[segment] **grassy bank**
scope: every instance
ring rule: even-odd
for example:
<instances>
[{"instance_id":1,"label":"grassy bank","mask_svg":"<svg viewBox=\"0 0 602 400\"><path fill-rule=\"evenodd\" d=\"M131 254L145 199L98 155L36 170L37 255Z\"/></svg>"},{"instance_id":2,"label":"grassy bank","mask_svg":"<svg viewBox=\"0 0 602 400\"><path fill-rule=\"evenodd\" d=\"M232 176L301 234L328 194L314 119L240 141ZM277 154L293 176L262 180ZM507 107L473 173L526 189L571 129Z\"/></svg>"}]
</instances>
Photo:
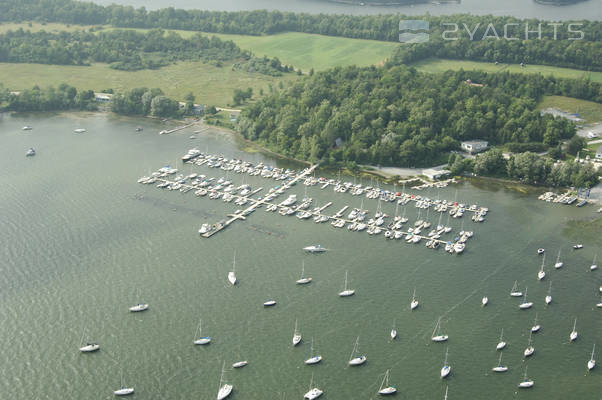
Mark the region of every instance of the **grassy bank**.
<instances>
[{"instance_id":1,"label":"grassy bank","mask_svg":"<svg viewBox=\"0 0 602 400\"><path fill-rule=\"evenodd\" d=\"M183 99L189 91L194 94L198 103L223 106L231 103L234 89L252 87L256 96L262 88L266 94L271 83L275 88L280 80L298 79L296 75L288 74L283 77L276 78L256 73L255 74L232 70L231 66L217 67L199 62L179 62L157 70L144 70L132 72L111 69L105 64L95 64L86 67L31 64L0 63L0 81L4 86L16 91L37 85L43 87L59 84L65 82L80 89L91 89L98 91L109 88L119 91L140 87L154 87L161 88L167 96L177 99Z\"/></svg>"},{"instance_id":2,"label":"grassy bank","mask_svg":"<svg viewBox=\"0 0 602 400\"><path fill-rule=\"evenodd\" d=\"M431 58L414 63L413 66L419 70L424 72L433 73L443 72L447 70L457 70L461 69L468 70L479 70L487 72L501 72L508 71L514 73L527 73L549 75L553 75L560 78L566 78L579 79L588 78L595 82L602 82L602 72L590 72L574 69L540 65L527 65L523 67L513 64L501 64L495 65L494 63L473 61L439 59Z\"/></svg>"},{"instance_id":3,"label":"grassy bank","mask_svg":"<svg viewBox=\"0 0 602 400\"><path fill-rule=\"evenodd\" d=\"M594 102L561 96L544 96L542 100L538 105L538 109L555 108L572 113L577 113L588 123L602 122L602 104Z\"/></svg>"}]
</instances>

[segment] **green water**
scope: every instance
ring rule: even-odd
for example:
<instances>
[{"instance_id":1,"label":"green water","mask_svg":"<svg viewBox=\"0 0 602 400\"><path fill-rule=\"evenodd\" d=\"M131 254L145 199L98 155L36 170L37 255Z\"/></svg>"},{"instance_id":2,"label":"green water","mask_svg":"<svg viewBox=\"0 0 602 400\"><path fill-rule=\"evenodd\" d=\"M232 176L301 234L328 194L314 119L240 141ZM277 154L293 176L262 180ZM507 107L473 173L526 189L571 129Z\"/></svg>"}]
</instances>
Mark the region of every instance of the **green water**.
<instances>
[{"instance_id":1,"label":"green water","mask_svg":"<svg viewBox=\"0 0 602 400\"><path fill-rule=\"evenodd\" d=\"M487 223L475 225L465 216L465 228L476 232L463 255L455 256L423 247L333 228L260 210L210 239L200 239L197 232L202 223L214 222L238 208L234 205L135 183L139 177L168 164L174 165L190 146L255 162L276 163L264 155L243 153L233 136L219 131L206 131L196 140L189 140L191 129L170 135L157 135L164 126L157 122L96 114L0 116L0 358L0 391L2 399L109 399L120 384L120 369L138 399L215 399L222 365L249 359L247 368L226 371L226 379L236 387L232 399L301 399L314 372L314 380L325 392L324 399L374 399L385 369L391 369L390 383L398 387L400 399L441 399L449 384L449 399L599 399L602 388L601 367L587 374L586 367L594 341L602 353L600 295L601 271L588 271L595 252L602 258L600 235L563 237L566 221L593 217L593 207L576 208L542 203L531 196L490 184L463 184L425 192L429 196L466 201L490 207ZM308 194L321 204L333 200L332 214L345 205L358 206L361 198L308 187ZM516 279L535 304L531 310L521 311L508 293ZM492 375L499 354L494 350L502 327L508 344L503 361L511 369L506 374ZM524 363L522 355L536 311L543 329L533 337L536 354ZM346 367L357 335L369 362L358 368ZM91 355L78 352L84 328L89 339L100 342L102 350ZM451 340L446 344L432 343L430 338L438 316ZM204 348L192 344L200 317L212 343ZM312 367L304 365L312 336L324 362ZM538 247L547 248L547 278L542 282L536 281L541 258L535 254ZM322 255L303 254L301 247L318 242L332 250ZM516 393L526 363L535 388ZM453 374L444 382L439 376L447 346ZM228 287L226 278L236 251L238 286ZM338 298L346 269L355 297ZM304 287L295 285L303 262L314 283ZM266 190L276 182L246 175L245 182ZM224 171L187 165L182 169L219 177ZM296 317L304 342L294 349L291 342ZM149 302L150 310L134 315L126 309L140 301ZM576 316L580 338L572 344L567 340ZM553 270L558 247L562 246L565 267ZM408 311L414 286L421 305L417 311ZM391 342L388 335L395 319L400 339ZM553 304L546 307L544 300L551 279ZM261 304L269 298L279 301L276 307L265 310ZM569 248L577 239L586 247L577 253ZM289 191L303 197L305 187L301 183ZM364 206L375 211L378 202L364 199ZM406 212L413 222L418 210L411 205ZM38 150L36 157L24 157L29 146ZM485 309L480 305L483 294L491 300ZM236 184L242 183L243 175L230 174ZM395 205L387 203L382 207L392 215ZM75 128L87 128L86 134L73 134ZM33 125L33 131L20 131L23 125ZM456 232L462 221L451 219ZM136 125L143 125L144 131L136 134Z\"/></svg>"}]
</instances>

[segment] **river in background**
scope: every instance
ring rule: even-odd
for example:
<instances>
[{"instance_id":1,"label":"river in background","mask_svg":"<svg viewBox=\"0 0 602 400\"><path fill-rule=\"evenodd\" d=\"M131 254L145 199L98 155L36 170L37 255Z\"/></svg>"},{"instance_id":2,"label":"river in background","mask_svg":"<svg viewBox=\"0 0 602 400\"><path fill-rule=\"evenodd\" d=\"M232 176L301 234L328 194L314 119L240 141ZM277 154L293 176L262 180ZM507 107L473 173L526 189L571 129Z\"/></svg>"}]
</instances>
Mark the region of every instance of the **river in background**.
<instances>
[{"instance_id":1,"label":"river in background","mask_svg":"<svg viewBox=\"0 0 602 400\"><path fill-rule=\"evenodd\" d=\"M188 9L201 9L221 11L231 11L264 9L297 12L365 15L376 14L399 13L409 15L421 15L427 13L434 15L446 15L460 13L468 13L478 15L492 14L497 15L510 15L520 18L536 18L546 20L599 20L602 16L602 0L590 0L567 6L542 5L532 0L463 0L459 3L432 4L432 3L403 6L367 6L353 5L317 0L225 0L219 1L205 0L93 0L97 3L107 5L115 3L150 9L158 9L168 7L172 7Z\"/></svg>"},{"instance_id":2,"label":"river in background","mask_svg":"<svg viewBox=\"0 0 602 400\"><path fill-rule=\"evenodd\" d=\"M588 374L585 368L595 341L601 351L602 310L594 306L600 299L601 271L588 271L595 253L602 257L599 232L565 229L567 221L592 218L595 207L580 208L541 203L533 195L478 181L418 193L425 196L461 200L491 208L485 224L451 219L455 232L463 228L475 231L464 254L457 256L400 242L274 214L261 209L212 238L200 239L197 231L202 223L215 223L238 206L135 183L139 177L170 163L185 173L195 172L217 177L226 175L224 171L181 164L179 158L191 147L251 161L277 164L281 162L260 153L247 153L233 134L211 129L189 140L193 127L168 136L156 134L167 126L155 120L77 113L0 115L0 335L1 339L0 397L9 399L109 399L120 384L121 370L127 385L135 387L134 399L215 399L222 362L249 361L247 368L226 371L226 379L236 387L232 399L301 399L314 372L314 382L326 392L322 399L374 399L385 370L391 369L391 384L397 386L403 399L441 399L449 384L449 399L599 399L601 367ZM359 207L361 198L309 186L306 191L319 205L333 200L332 214L345 205ZM491 371L499 356L495 349L502 328L508 345L503 360L510 372L496 376ZM508 294L515 280L536 305L524 312ZM535 355L525 363L522 354L537 312L542 329L534 337ZM346 366L357 336L369 362L357 369ZM261 178L230 174L233 181L267 189L278 183ZM201 317L204 335L213 336L212 344L203 348L192 344ZM449 343L435 344L430 338L439 315ZM324 362L314 367L306 366L312 336ZM78 352L82 338L100 342L101 350L93 355ZM331 251L320 255L305 255L300 247L319 242ZM516 393L526 364L535 388ZM542 259L535 252L540 246L547 249L545 281L536 281ZM226 279L235 252L239 285L230 288ZM448 347L452 376L445 382L438 377ZM338 298L346 270L355 297ZM312 284L304 287L296 286L303 260ZM290 345L296 318L304 341L296 349ZM148 312L129 314L128 307L140 301L150 303ZM415 287L421 307L412 313L408 306ZM560 247L565 265L560 271L552 268ZM580 337L575 343L568 342L575 317ZM418 218L416 207L408 206L405 212L412 222ZM551 280L553 301L549 307L543 302ZM261 304L271 297L278 301L278 306L266 310ZM388 335L395 322L400 338L392 343ZM300 183L289 191L302 197L306 187ZM364 207L376 211L377 201L364 199ZM29 146L38 150L36 157L24 157ZM382 208L392 216L396 207L388 202ZM578 241L586 246L581 252L570 249ZM489 306L480 306L483 295L489 296ZM76 128L88 129L85 134L73 134ZM21 131L23 125L32 125L33 131ZM428 216L435 225L437 216Z\"/></svg>"}]
</instances>

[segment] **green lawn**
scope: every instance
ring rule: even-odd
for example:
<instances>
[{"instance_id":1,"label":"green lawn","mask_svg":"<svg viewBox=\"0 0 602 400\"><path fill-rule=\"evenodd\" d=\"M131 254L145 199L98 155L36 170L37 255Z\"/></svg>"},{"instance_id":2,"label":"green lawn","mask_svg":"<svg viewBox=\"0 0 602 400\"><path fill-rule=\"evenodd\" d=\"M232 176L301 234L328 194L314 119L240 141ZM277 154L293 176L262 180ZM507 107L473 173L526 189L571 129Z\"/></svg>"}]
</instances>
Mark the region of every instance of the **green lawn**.
<instances>
[{"instance_id":1,"label":"green lawn","mask_svg":"<svg viewBox=\"0 0 602 400\"><path fill-rule=\"evenodd\" d=\"M199 62L180 62L157 70L144 70L132 72L111 69L105 64L96 64L88 67L30 64L0 63L0 83L14 91L29 88L36 84L41 87L54 86L64 82L81 89L91 89L97 91L109 88L120 91L138 87L159 87L169 96L179 100L184 98L187 93L192 92L196 97L197 103L225 106L232 102L232 95L235 88L253 88L255 98L261 89L268 93L269 83L276 87L280 80L287 81L297 79L296 74L287 74L279 79L260 74L254 74L238 71L232 71L231 66L226 65L221 68Z\"/></svg>"},{"instance_id":2,"label":"green lawn","mask_svg":"<svg viewBox=\"0 0 602 400\"><path fill-rule=\"evenodd\" d=\"M561 96L544 96L542 100L538 105L538 109L552 108L556 108L567 112L580 114L581 118L585 119L587 123L602 122L602 104L594 102Z\"/></svg>"},{"instance_id":3,"label":"green lawn","mask_svg":"<svg viewBox=\"0 0 602 400\"><path fill-rule=\"evenodd\" d=\"M447 70L457 70L461 69L468 70L480 70L488 72L494 72L509 71L515 73L537 73L545 75L553 75L557 77L578 79L587 77L595 82L602 82L602 72L589 72L573 69L539 65L527 65L524 68L519 65L511 64L501 64L495 65L494 63L484 62L455 60L441 59L435 59L433 58L420 61L413 64L417 69L424 72L433 73L443 72Z\"/></svg>"}]
</instances>

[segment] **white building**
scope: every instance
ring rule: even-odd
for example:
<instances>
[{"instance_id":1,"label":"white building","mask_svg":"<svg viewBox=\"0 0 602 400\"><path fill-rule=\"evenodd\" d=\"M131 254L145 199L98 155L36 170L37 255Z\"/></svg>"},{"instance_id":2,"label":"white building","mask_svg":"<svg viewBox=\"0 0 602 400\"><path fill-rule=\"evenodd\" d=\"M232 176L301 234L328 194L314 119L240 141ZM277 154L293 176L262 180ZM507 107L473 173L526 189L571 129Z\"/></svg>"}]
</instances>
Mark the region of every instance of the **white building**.
<instances>
[{"instance_id":1,"label":"white building","mask_svg":"<svg viewBox=\"0 0 602 400\"><path fill-rule=\"evenodd\" d=\"M595 155L595 159L598 160L602 160L602 144L597 150L596 154Z\"/></svg>"},{"instance_id":2,"label":"white building","mask_svg":"<svg viewBox=\"0 0 602 400\"><path fill-rule=\"evenodd\" d=\"M461 148L465 151L471 153L471 154L480 152L486 150L488 146L488 142L487 141L479 140L473 140L471 141L465 141L461 143Z\"/></svg>"},{"instance_id":3,"label":"white building","mask_svg":"<svg viewBox=\"0 0 602 400\"><path fill-rule=\"evenodd\" d=\"M422 175L426 176L428 179L432 180L436 180L451 174L451 172L447 170L426 169L422 170Z\"/></svg>"}]
</instances>

